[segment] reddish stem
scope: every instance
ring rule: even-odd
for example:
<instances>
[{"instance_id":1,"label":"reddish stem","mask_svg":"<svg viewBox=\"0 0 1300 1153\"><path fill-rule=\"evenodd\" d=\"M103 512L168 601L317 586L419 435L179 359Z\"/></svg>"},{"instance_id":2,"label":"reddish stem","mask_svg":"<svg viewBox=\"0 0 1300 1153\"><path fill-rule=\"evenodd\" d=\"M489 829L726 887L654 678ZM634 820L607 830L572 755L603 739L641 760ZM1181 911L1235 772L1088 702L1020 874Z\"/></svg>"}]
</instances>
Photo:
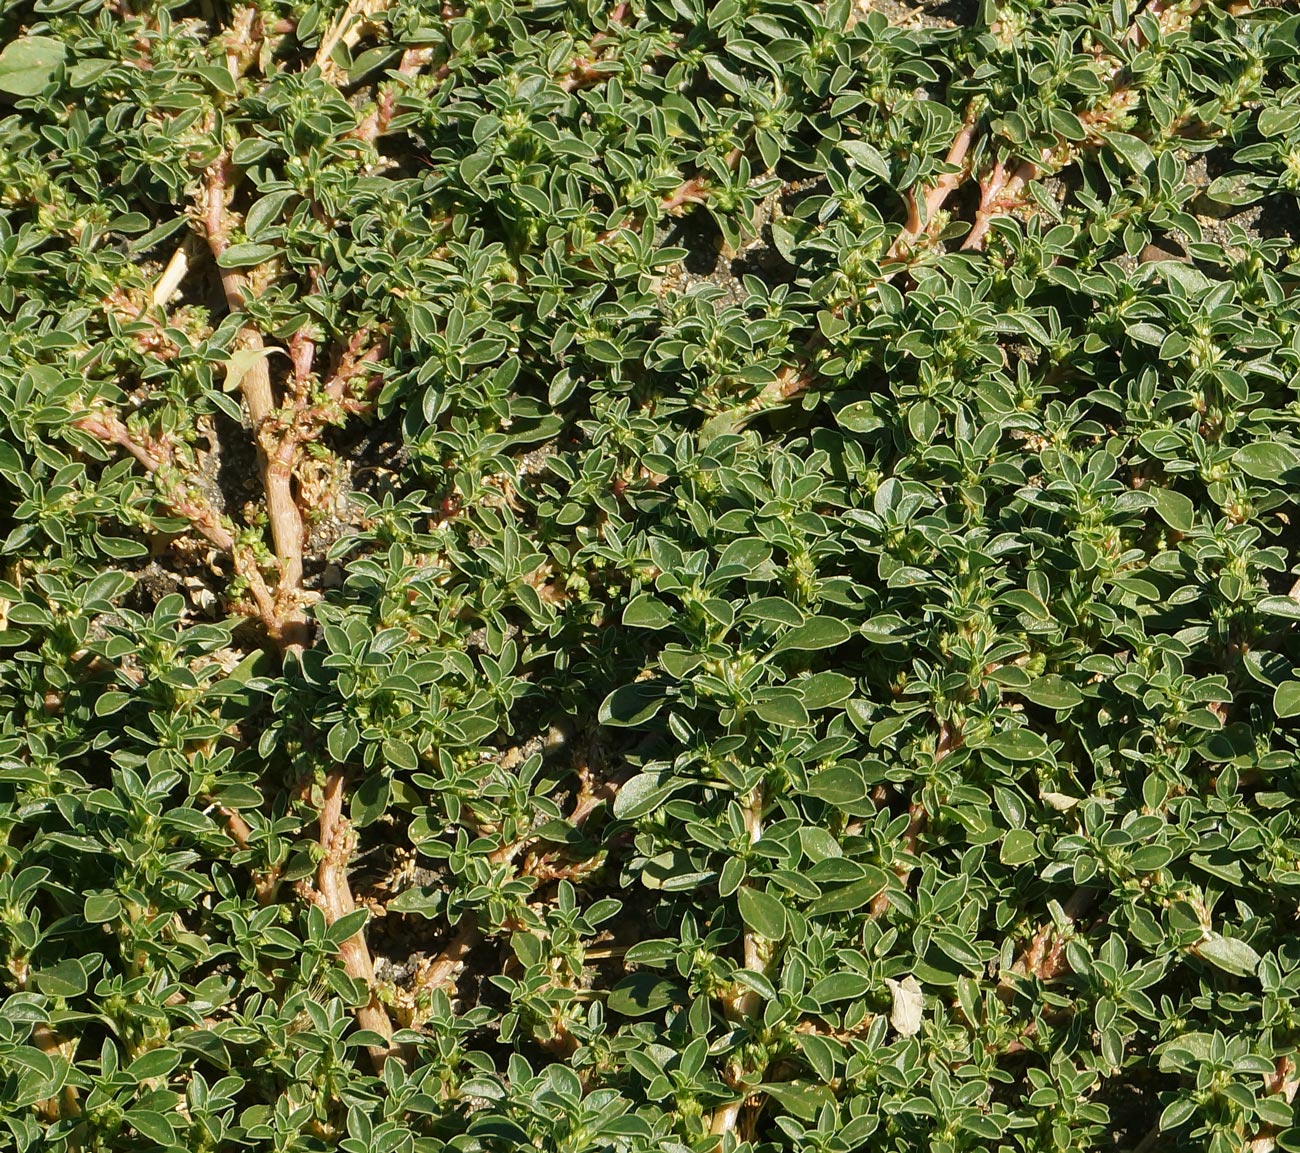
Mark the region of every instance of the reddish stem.
<instances>
[{"instance_id":1,"label":"reddish stem","mask_svg":"<svg viewBox=\"0 0 1300 1153\"><path fill-rule=\"evenodd\" d=\"M570 92L599 83L611 74L598 68L600 61L598 50L614 38L607 30L592 37L591 44L592 55L585 57L575 57L570 64L572 74L560 81L560 87ZM629 7L626 3L620 3L611 10L607 23L611 28L623 23Z\"/></svg>"},{"instance_id":2,"label":"reddish stem","mask_svg":"<svg viewBox=\"0 0 1300 1153\"><path fill-rule=\"evenodd\" d=\"M932 227L947 198L968 176L964 163L975 136L977 119L973 105L968 111L966 120L954 139L945 160L946 165L957 170L942 174L926 193L922 202L918 201L914 193L908 193L908 218L903 232L895 239L888 252L888 259L897 259L907 247L927 229ZM925 219L921 220L920 203L925 204Z\"/></svg>"},{"instance_id":3,"label":"reddish stem","mask_svg":"<svg viewBox=\"0 0 1300 1153\"><path fill-rule=\"evenodd\" d=\"M384 88L373 111L369 113L351 134L357 139L371 143L387 132L395 112L397 99L400 93L398 87L390 84ZM397 71L404 80L412 79L432 61L433 49L425 47L404 49ZM450 63L444 63L435 73L434 79L440 81L450 75Z\"/></svg>"},{"instance_id":4,"label":"reddish stem","mask_svg":"<svg viewBox=\"0 0 1300 1153\"><path fill-rule=\"evenodd\" d=\"M1027 160L1022 162L1011 177L1006 179L1002 161L998 162L991 180L984 190L972 228L961 245L961 251L977 251L982 249L985 239L993 221L997 216L1006 215L1008 210L1016 204L1024 188L1039 176L1041 171L1039 163ZM1046 163L1053 154L1054 149L1044 148L1041 154L1041 162Z\"/></svg>"},{"instance_id":5,"label":"reddish stem","mask_svg":"<svg viewBox=\"0 0 1300 1153\"><path fill-rule=\"evenodd\" d=\"M314 342L303 328L289 338L289 352L292 369L292 382L295 399L305 397L309 388L309 379L311 374L316 348Z\"/></svg>"}]
</instances>

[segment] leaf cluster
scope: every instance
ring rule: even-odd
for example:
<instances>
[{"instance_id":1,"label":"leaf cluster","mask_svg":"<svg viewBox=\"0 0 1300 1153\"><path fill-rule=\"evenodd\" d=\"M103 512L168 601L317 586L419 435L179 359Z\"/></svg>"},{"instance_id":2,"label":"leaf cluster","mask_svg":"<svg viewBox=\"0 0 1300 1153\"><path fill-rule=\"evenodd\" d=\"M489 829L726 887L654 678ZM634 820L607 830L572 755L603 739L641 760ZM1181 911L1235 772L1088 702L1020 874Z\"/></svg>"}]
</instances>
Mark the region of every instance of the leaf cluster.
<instances>
[{"instance_id":1,"label":"leaf cluster","mask_svg":"<svg viewBox=\"0 0 1300 1153\"><path fill-rule=\"evenodd\" d=\"M316 1151L651 1153L1300 1149L1298 638L1300 15L1256 0L985 0L966 6L790 0L261 0L251 5L23 0L0 11L0 1131L18 1153Z\"/></svg>"}]
</instances>

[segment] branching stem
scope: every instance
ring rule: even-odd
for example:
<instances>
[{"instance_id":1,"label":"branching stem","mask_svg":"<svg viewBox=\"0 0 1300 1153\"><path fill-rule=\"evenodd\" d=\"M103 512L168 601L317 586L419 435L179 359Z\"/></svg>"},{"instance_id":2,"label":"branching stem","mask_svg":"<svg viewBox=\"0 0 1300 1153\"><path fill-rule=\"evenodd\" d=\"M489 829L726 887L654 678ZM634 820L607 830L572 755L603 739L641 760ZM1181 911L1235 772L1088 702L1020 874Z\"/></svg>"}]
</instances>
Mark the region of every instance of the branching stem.
<instances>
[{"instance_id":1,"label":"branching stem","mask_svg":"<svg viewBox=\"0 0 1300 1153\"><path fill-rule=\"evenodd\" d=\"M239 385L256 438L272 543L281 571L277 592L277 627L274 632L283 651L299 650L306 644L306 618L301 605L304 526L293 492L293 451L285 452L280 439L270 427L275 407L267 356L257 356L240 378ZM208 243L214 257L218 260L228 247L227 199L230 164L224 156L208 169L205 223ZM233 312L242 311L248 281L237 269L220 269L221 281L228 308ZM246 324L241 333L242 348L255 353L265 349L262 333L253 324Z\"/></svg>"},{"instance_id":2,"label":"branching stem","mask_svg":"<svg viewBox=\"0 0 1300 1153\"><path fill-rule=\"evenodd\" d=\"M225 806L218 806L217 811L225 821L228 834L238 847L245 850L249 849L252 830L240 812ZM255 880L255 894L260 905L270 905L274 900L279 888L280 869L275 866Z\"/></svg>"},{"instance_id":3,"label":"branching stem","mask_svg":"<svg viewBox=\"0 0 1300 1153\"><path fill-rule=\"evenodd\" d=\"M982 189L981 201L973 226L961 245L962 251L981 250L990 227L996 217L1004 214L1007 208L1016 204L1025 187L1041 174L1040 162L1022 161L1011 176L1007 177L1003 162L999 159L988 182ZM1052 149L1044 148L1041 155L1041 163L1046 163L1054 153Z\"/></svg>"},{"instance_id":4,"label":"branching stem","mask_svg":"<svg viewBox=\"0 0 1300 1153\"><path fill-rule=\"evenodd\" d=\"M752 972L765 975L772 961L770 944L745 924L742 937L744 968ZM743 1024L756 1018L762 1007L762 999L758 992L748 986L742 986L738 994L723 1006L731 1021ZM742 1096L715 1109L710 1124L710 1134L719 1138L719 1148L725 1135L735 1130L744 1105L744 1097L742 1089ZM744 827L752 845L762 838L762 820L764 793L761 783L750 794L743 807Z\"/></svg>"},{"instance_id":5,"label":"branching stem","mask_svg":"<svg viewBox=\"0 0 1300 1153\"><path fill-rule=\"evenodd\" d=\"M966 120L954 139L945 160L946 165L954 170L941 175L920 201L913 192L908 195L908 217L904 230L894 241L887 254L889 260L897 260L924 231L932 229L947 198L969 175L966 159L976 134L978 120L974 105L968 108ZM923 220L920 209L923 203L925 210Z\"/></svg>"},{"instance_id":6,"label":"branching stem","mask_svg":"<svg viewBox=\"0 0 1300 1153\"><path fill-rule=\"evenodd\" d=\"M322 854L318 869L316 897L328 924L333 924L356 909L347 874L347 869L355 843L355 836L343 812L345 776L341 770L333 770L326 777L319 813L319 838ZM370 991L369 1001L355 1011L358 1025L377 1034L384 1039L385 1045L370 1047L370 1054L377 1071L381 1071L387 1060L396 1053L392 1045L393 1026L387 1011L376 995L373 963L362 928L339 944L339 957L349 977L363 982Z\"/></svg>"},{"instance_id":7,"label":"branching stem","mask_svg":"<svg viewBox=\"0 0 1300 1153\"><path fill-rule=\"evenodd\" d=\"M278 636L280 620L275 597L262 574L253 551L237 539L223 519L205 498L189 489L180 479L169 482L164 479L160 485L162 500L175 514L189 521L194 530L221 552L230 555L236 573L245 583L254 602L258 617L272 637ZM138 439L115 413L101 410L84 414L74 422L76 427L104 443L122 447L139 462L150 475L157 475L172 462L168 446Z\"/></svg>"}]
</instances>

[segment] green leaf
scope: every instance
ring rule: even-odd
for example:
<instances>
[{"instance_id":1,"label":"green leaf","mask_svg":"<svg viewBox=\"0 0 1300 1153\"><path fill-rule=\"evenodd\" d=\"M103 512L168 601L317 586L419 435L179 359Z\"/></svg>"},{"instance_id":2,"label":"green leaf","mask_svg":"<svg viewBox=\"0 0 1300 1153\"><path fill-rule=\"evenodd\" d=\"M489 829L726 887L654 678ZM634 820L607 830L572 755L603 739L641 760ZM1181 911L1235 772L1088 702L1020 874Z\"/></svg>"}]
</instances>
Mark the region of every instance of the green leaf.
<instances>
[{"instance_id":1,"label":"green leaf","mask_svg":"<svg viewBox=\"0 0 1300 1153\"><path fill-rule=\"evenodd\" d=\"M629 727L641 724L657 715L668 699L664 687L657 682L648 681L622 686L610 693L601 704L598 715L601 724L613 727Z\"/></svg>"},{"instance_id":2,"label":"green leaf","mask_svg":"<svg viewBox=\"0 0 1300 1153\"><path fill-rule=\"evenodd\" d=\"M973 974L978 973L983 963L979 952L970 935L951 928L937 927L932 933L932 943L942 953ZM934 953L927 954L933 960Z\"/></svg>"},{"instance_id":3,"label":"green leaf","mask_svg":"<svg viewBox=\"0 0 1300 1153\"><path fill-rule=\"evenodd\" d=\"M1145 322L1136 322L1127 326L1125 330L1128 336L1139 343L1156 346L1162 345L1167 335L1166 331L1154 324Z\"/></svg>"},{"instance_id":4,"label":"green leaf","mask_svg":"<svg viewBox=\"0 0 1300 1153\"><path fill-rule=\"evenodd\" d=\"M848 971L827 976L816 982L808 992L808 996L818 1004L825 1005L836 1001L855 1000L866 996L872 987L872 983L866 976Z\"/></svg>"},{"instance_id":5,"label":"green leaf","mask_svg":"<svg viewBox=\"0 0 1300 1153\"><path fill-rule=\"evenodd\" d=\"M275 257L279 251L278 246L261 243L239 243L231 245L224 250L217 261L218 266L224 269L238 269L257 266Z\"/></svg>"},{"instance_id":6,"label":"green leaf","mask_svg":"<svg viewBox=\"0 0 1300 1153\"><path fill-rule=\"evenodd\" d=\"M235 145L231 153L231 160L236 166L247 167L271 155L277 151L277 145L271 140L263 138L249 138L240 141Z\"/></svg>"},{"instance_id":7,"label":"green leaf","mask_svg":"<svg viewBox=\"0 0 1300 1153\"><path fill-rule=\"evenodd\" d=\"M75 997L85 993L88 987L88 979L87 974L80 960L69 958L34 973L33 978L38 989L47 995L65 998Z\"/></svg>"},{"instance_id":8,"label":"green leaf","mask_svg":"<svg viewBox=\"0 0 1300 1153\"><path fill-rule=\"evenodd\" d=\"M656 809L677 791L690 783L684 778L665 777L658 772L646 772L631 778L619 790L614 799L612 812L619 820L634 821Z\"/></svg>"},{"instance_id":9,"label":"green leaf","mask_svg":"<svg viewBox=\"0 0 1300 1153\"><path fill-rule=\"evenodd\" d=\"M1210 1060L1215 1043L1216 1035L1201 1031L1186 1031L1157 1047L1153 1052L1157 1059L1159 1071L1167 1073L1175 1072Z\"/></svg>"},{"instance_id":10,"label":"green leaf","mask_svg":"<svg viewBox=\"0 0 1300 1153\"><path fill-rule=\"evenodd\" d=\"M1256 606L1258 610L1268 615L1283 617L1293 620L1300 620L1300 602L1288 596L1268 596L1261 599Z\"/></svg>"},{"instance_id":11,"label":"green leaf","mask_svg":"<svg viewBox=\"0 0 1300 1153\"><path fill-rule=\"evenodd\" d=\"M805 793L835 805L848 805L864 799L868 792L868 787L860 771L848 765L835 765L810 776Z\"/></svg>"},{"instance_id":12,"label":"green leaf","mask_svg":"<svg viewBox=\"0 0 1300 1153\"><path fill-rule=\"evenodd\" d=\"M808 916L820 917L835 913L862 911L868 907L873 899L885 890L887 878L882 870L868 867L868 876L837 889L828 892L808 905Z\"/></svg>"},{"instance_id":13,"label":"green leaf","mask_svg":"<svg viewBox=\"0 0 1300 1153\"><path fill-rule=\"evenodd\" d=\"M1222 851L1212 855L1201 853L1192 853L1189 858L1192 864L1231 885L1241 885L1245 883L1246 877L1241 861L1232 855L1230 851Z\"/></svg>"},{"instance_id":14,"label":"green leaf","mask_svg":"<svg viewBox=\"0 0 1300 1153\"><path fill-rule=\"evenodd\" d=\"M892 179L890 165L880 150L865 141L855 139L841 140L838 146L849 158L853 165L871 173L887 185Z\"/></svg>"},{"instance_id":15,"label":"green leaf","mask_svg":"<svg viewBox=\"0 0 1300 1153\"><path fill-rule=\"evenodd\" d=\"M997 598L996 604L1009 604L1020 611L1025 612L1036 620L1049 620L1053 617L1044 603L1027 589L1008 589Z\"/></svg>"},{"instance_id":16,"label":"green leaf","mask_svg":"<svg viewBox=\"0 0 1300 1153\"><path fill-rule=\"evenodd\" d=\"M868 620L863 626L862 631L867 640L876 645L888 645L906 643L906 633L908 629L907 623L902 617L895 614L880 614Z\"/></svg>"},{"instance_id":17,"label":"green leaf","mask_svg":"<svg viewBox=\"0 0 1300 1153\"><path fill-rule=\"evenodd\" d=\"M928 444L933 438L940 423L940 414L937 407L932 402L923 400L912 406L908 413L907 422L909 433L919 444Z\"/></svg>"},{"instance_id":18,"label":"green leaf","mask_svg":"<svg viewBox=\"0 0 1300 1153\"><path fill-rule=\"evenodd\" d=\"M1293 105L1282 107L1275 106L1262 109L1258 119L1258 130L1261 136L1269 138L1286 134L1300 127L1300 106Z\"/></svg>"},{"instance_id":19,"label":"green leaf","mask_svg":"<svg viewBox=\"0 0 1300 1153\"><path fill-rule=\"evenodd\" d=\"M369 914L368 910L364 908L358 908L338 918L328 929L326 935L326 940L337 949L345 942L361 930L367 921Z\"/></svg>"},{"instance_id":20,"label":"green leaf","mask_svg":"<svg viewBox=\"0 0 1300 1153\"><path fill-rule=\"evenodd\" d=\"M736 894L740 915L748 927L769 940L779 941L784 937L786 929L786 910L781 901L765 891L747 885L741 887Z\"/></svg>"},{"instance_id":21,"label":"green leaf","mask_svg":"<svg viewBox=\"0 0 1300 1153\"><path fill-rule=\"evenodd\" d=\"M126 1076L138 1082L165 1077L180 1064L181 1055L177 1050L170 1048L159 1048L147 1052L134 1060L125 1070Z\"/></svg>"},{"instance_id":22,"label":"green leaf","mask_svg":"<svg viewBox=\"0 0 1300 1153\"><path fill-rule=\"evenodd\" d=\"M1300 464L1300 457L1288 446L1274 442L1262 441L1240 448L1233 456L1233 463L1251 478L1274 483L1279 482L1283 475Z\"/></svg>"},{"instance_id":23,"label":"green leaf","mask_svg":"<svg viewBox=\"0 0 1300 1153\"><path fill-rule=\"evenodd\" d=\"M143 1137L161 1147L171 1146L175 1139L175 1132L168 1116L149 1110L133 1108L124 1113L124 1120Z\"/></svg>"},{"instance_id":24,"label":"green leaf","mask_svg":"<svg viewBox=\"0 0 1300 1153\"><path fill-rule=\"evenodd\" d=\"M11 40L0 53L0 92L22 97L34 96L40 93L59 77L66 55L66 48L62 41L46 36L30 35Z\"/></svg>"},{"instance_id":25,"label":"green leaf","mask_svg":"<svg viewBox=\"0 0 1300 1153\"><path fill-rule=\"evenodd\" d=\"M839 409L835 414L836 421L846 432L864 434L875 432L886 424L879 414L877 403L873 400L866 400L847 405Z\"/></svg>"},{"instance_id":26,"label":"green leaf","mask_svg":"<svg viewBox=\"0 0 1300 1153\"><path fill-rule=\"evenodd\" d=\"M236 92L235 80L228 68L220 65L212 65L195 65L194 74L201 78L217 92L227 96L233 96Z\"/></svg>"},{"instance_id":27,"label":"green leaf","mask_svg":"<svg viewBox=\"0 0 1300 1153\"><path fill-rule=\"evenodd\" d=\"M105 691L96 698L94 706L94 712L97 717L103 717L112 715L118 712L130 702L130 697L127 693L112 691Z\"/></svg>"},{"instance_id":28,"label":"green leaf","mask_svg":"<svg viewBox=\"0 0 1300 1153\"><path fill-rule=\"evenodd\" d=\"M86 896L83 906L83 917L89 924L97 924L110 922L118 918L122 912L121 902L115 894L91 894Z\"/></svg>"},{"instance_id":29,"label":"green leaf","mask_svg":"<svg viewBox=\"0 0 1300 1153\"><path fill-rule=\"evenodd\" d=\"M1059 710L1072 708L1082 703L1085 699L1083 695L1075 686L1058 675L1048 674L1035 680L1029 685L1018 691L1029 701L1039 706Z\"/></svg>"},{"instance_id":30,"label":"green leaf","mask_svg":"<svg viewBox=\"0 0 1300 1153\"><path fill-rule=\"evenodd\" d=\"M356 724L349 717L335 723L328 732L326 742L327 750L334 761L341 763L346 762L349 756L359 743L359 734Z\"/></svg>"},{"instance_id":31,"label":"green leaf","mask_svg":"<svg viewBox=\"0 0 1300 1153\"><path fill-rule=\"evenodd\" d=\"M1151 489L1155 510L1162 520L1171 527L1183 532L1190 532L1194 525L1194 505L1190 498L1171 489L1163 488Z\"/></svg>"},{"instance_id":32,"label":"green leaf","mask_svg":"<svg viewBox=\"0 0 1300 1153\"><path fill-rule=\"evenodd\" d=\"M756 600L744 606L738 615L740 619L753 619L797 626L804 622L806 616L793 604L784 598L776 597L765 597Z\"/></svg>"},{"instance_id":33,"label":"green leaf","mask_svg":"<svg viewBox=\"0 0 1300 1153\"><path fill-rule=\"evenodd\" d=\"M461 354L461 363L467 366L475 366L494 362L504 354L507 346L505 340L498 338L483 338L473 342L466 347Z\"/></svg>"},{"instance_id":34,"label":"green leaf","mask_svg":"<svg viewBox=\"0 0 1300 1153\"><path fill-rule=\"evenodd\" d=\"M813 1072L824 1082L828 1083L834 1080L837 1060L837 1048L830 1040L813 1033L797 1033L795 1039Z\"/></svg>"},{"instance_id":35,"label":"green leaf","mask_svg":"<svg viewBox=\"0 0 1300 1153\"><path fill-rule=\"evenodd\" d=\"M383 742L382 749L385 763L392 768L406 772L412 772L419 768L419 758L415 749L408 741L397 739L388 739Z\"/></svg>"},{"instance_id":36,"label":"green leaf","mask_svg":"<svg viewBox=\"0 0 1300 1153\"><path fill-rule=\"evenodd\" d=\"M67 1067L62 1061L57 1065L45 1054L34 1048L27 1046L14 1048L6 1055L9 1067L7 1071L6 1104L11 1108L26 1108L51 1097L67 1082Z\"/></svg>"},{"instance_id":37,"label":"green leaf","mask_svg":"<svg viewBox=\"0 0 1300 1153\"><path fill-rule=\"evenodd\" d=\"M1292 718L1300 714L1300 681L1286 681L1279 685L1274 692L1273 705L1276 716L1280 719Z\"/></svg>"},{"instance_id":38,"label":"green leaf","mask_svg":"<svg viewBox=\"0 0 1300 1153\"><path fill-rule=\"evenodd\" d=\"M1285 1153L1300 1153L1300 1127L1290 1127L1279 1132L1276 1138L1277 1147Z\"/></svg>"},{"instance_id":39,"label":"green leaf","mask_svg":"<svg viewBox=\"0 0 1300 1153\"><path fill-rule=\"evenodd\" d=\"M814 710L831 708L842 704L852 696L857 689L853 679L839 672L824 671L803 679L792 682L792 687L798 691L805 709Z\"/></svg>"},{"instance_id":40,"label":"green leaf","mask_svg":"<svg viewBox=\"0 0 1300 1153\"><path fill-rule=\"evenodd\" d=\"M445 904L442 891L434 886L414 886L389 899L386 903L386 908L390 911L403 914L432 918L441 914Z\"/></svg>"},{"instance_id":41,"label":"green leaf","mask_svg":"<svg viewBox=\"0 0 1300 1153\"><path fill-rule=\"evenodd\" d=\"M990 736L982 746L1009 760L1019 762L1051 759L1049 747L1043 737L1033 731L1023 728L1015 728Z\"/></svg>"},{"instance_id":42,"label":"green leaf","mask_svg":"<svg viewBox=\"0 0 1300 1153\"><path fill-rule=\"evenodd\" d=\"M1111 147L1138 173L1143 173L1154 164L1155 157L1150 147L1138 137L1127 133L1111 131L1106 134L1106 143Z\"/></svg>"},{"instance_id":43,"label":"green leaf","mask_svg":"<svg viewBox=\"0 0 1300 1153\"><path fill-rule=\"evenodd\" d=\"M1257 952L1246 942L1238 938L1227 937L1213 932L1210 937L1199 944L1194 950L1200 957L1226 972L1243 977L1252 977L1256 975L1261 958Z\"/></svg>"},{"instance_id":44,"label":"green leaf","mask_svg":"<svg viewBox=\"0 0 1300 1153\"><path fill-rule=\"evenodd\" d=\"M624 609L622 622L625 626L659 630L670 626L674 621L674 613L668 605L647 593L642 593L631 600Z\"/></svg>"},{"instance_id":45,"label":"green leaf","mask_svg":"<svg viewBox=\"0 0 1300 1153\"><path fill-rule=\"evenodd\" d=\"M852 636L852 632L846 624L834 618L819 616L808 619L804 623L789 630L780 638L772 650L773 654L791 650L812 651L835 647L844 643Z\"/></svg>"},{"instance_id":46,"label":"green leaf","mask_svg":"<svg viewBox=\"0 0 1300 1153\"><path fill-rule=\"evenodd\" d=\"M254 241L273 225L287 204L299 194L293 188L269 193L258 199L250 208L245 219L245 234Z\"/></svg>"},{"instance_id":47,"label":"green leaf","mask_svg":"<svg viewBox=\"0 0 1300 1153\"><path fill-rule=\"evenodd\" d=\"M682 991L674 983L656 973L641 971L623 978L611 989L606 1001L608 1011L627 1017L645 1016L662 1010L672 1005L681 1003Z\"/></svg>"},{"instance_id":48,"label":"green leaf","mask_svg":"<svg viewBox=\"0 0 1300 1153\"><path fill-rule=\"evenodd\" d=\"M1129 859L1129 866L1136 872L1142 873L1155 872L1167 866L1173 857L1173 853L1169 846L1162 844L1149 844L1140 846L1133 851Z\"/></svg>"},{"instance_id":49,"label":"green leaf","mask_svg":"<svg viewBox=\"0 0 1300 1153\"><path fill-rule=\"evenodd\" d=\"M393 795L392 781L386 776L381 774L374 774L363 779L351 796L349 809L351 822L357 828L363 828L380 819L389 808Z\"/></svg>"},{"instance_id":50,"label":"green leaf","mask_svg":"<svg viewBox=\"0 0 1300 1153\"><path fill-rule=\"evenodd\" d=\"M89 87L95 83L114 67L114 60L88 60L77 62L69 71L67 79L70 86L75 89Z\"/></svg>"},{"instance_id":51,"label":"green leaf","mask_svg":"<svg viewBox=\"0 0 1300 1153\"><path fill-rule=\"evenodd\" d=\"M1035 859L1037 855L1036 835L1031 831L1026 829L1012 829L1004 836L999 853L999 859L1003 864L1014 866L1025 864Z\"/></svg>"},{"instance_id":52,"label":"green leaf","mask_svg":"<svg viewBox=\"0 0 1300 1153\"><path fill-rule=\"evenodd\" d=\"M766 695L756 699L753 706L753 712L762 719L770 723L785 727L801 727L810 724L810 719L808 713L798 696L791 692L773 691Z\"/></svg>"},{"instance_id":53,"label":"green leaf","mask_svg":"<svg viewBox=\"0 0 1300 1153\"><path fill-rule=\"evenodd\" d=\"M790 1082L788 1083L766 1083L761 1086L761 1090L776 1101L784 1111L797 1118L807 1121L813 1121L823 1108L834 1104L835 1097L828 1087L808 1083Z\"/></svg>"},{"instance_id":54,"label":"green leaf","mask_svg":"<svg viewBox=\"0 0 1300 1153\"><path fill-rule=\"evenodd\" d=\"M1195 1116L1198 1111L1198 1106L1196 1101L1188 1097L1180 1097L1172 1101L1162 1112L1158 1123L1160 1131L1164 1132L1181 1127Z\"/></svg>"}]
</instances>

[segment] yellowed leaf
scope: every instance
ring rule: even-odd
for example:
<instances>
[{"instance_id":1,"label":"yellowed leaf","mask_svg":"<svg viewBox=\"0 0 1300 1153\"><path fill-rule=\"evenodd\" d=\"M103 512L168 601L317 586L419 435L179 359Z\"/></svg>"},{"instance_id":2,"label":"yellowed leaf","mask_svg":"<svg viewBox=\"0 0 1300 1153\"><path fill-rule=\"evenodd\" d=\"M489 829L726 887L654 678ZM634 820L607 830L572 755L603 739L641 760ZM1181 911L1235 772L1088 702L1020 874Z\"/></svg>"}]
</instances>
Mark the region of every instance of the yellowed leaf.
<instances>
[{"instance_id":1,"label":"yellowed leaf","mask_svg":"<svg viewBox=\"0 0 1300 1153\"><path fill-rule=\"evenodd\" d=\"M261 358L277 353L288 355L281 349L272 347L256 349L242 349L232 352L226 363L226 370L223 390L227 392L236 391L245 376Z\"/></svg>"}]
</instances>

